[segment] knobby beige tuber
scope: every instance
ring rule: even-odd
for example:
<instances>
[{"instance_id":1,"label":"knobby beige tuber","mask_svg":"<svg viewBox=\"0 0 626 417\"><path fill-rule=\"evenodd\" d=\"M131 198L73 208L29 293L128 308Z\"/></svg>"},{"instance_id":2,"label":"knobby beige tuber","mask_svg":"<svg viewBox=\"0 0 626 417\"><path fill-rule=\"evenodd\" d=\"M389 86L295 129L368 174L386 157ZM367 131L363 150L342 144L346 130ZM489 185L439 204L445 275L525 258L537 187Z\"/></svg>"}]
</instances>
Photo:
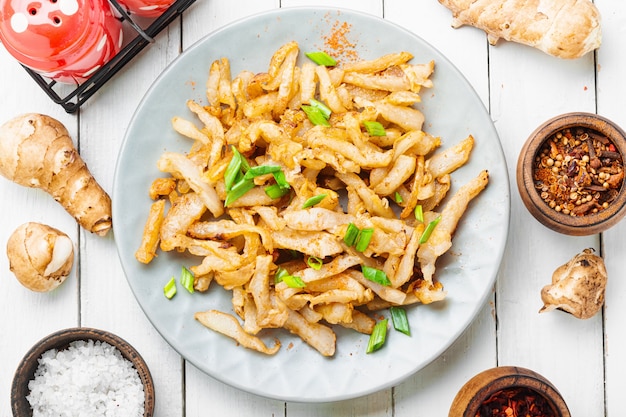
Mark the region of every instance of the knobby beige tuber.
<instances>
[{"instance_id":1,"label":"knobby beige tuber","mask_svg":"<svg viewBox=\"0 0 626 417\"><path fill-rule=\"evenodd\" d=\"M111 214L111 199L93 177L75 147L65 126L60 122L48 116L40 114L24 114L11 119L0 127L0 174L12 181L24 186L42 189L54 197L77 221L85 229L102 236L106 235L112 225Z\"/></svg>"},{"instance_id":2,"label":"knobby beige tuber","mask_svg":"<svg viewBox=\"0 0 626 417\"><path fill-rule=\"evenodd\" d=\"M599 311L604 303L607 278L607 273L603 259L593 253L593 249L585 249L582 253L578 254L565 264L555 270L552 277L552 283L544 287L541 292L541 297L544 304L539 313L560 309L580 319L586 319L591 317Z\"/></svg>"},{"instance_id":3,"label":"knobby beige tuber","mask_svg":"<svg viewBox=\"0 0 626 417\"><path fill-rule=\"evenodd\" d=\"M73 244L70 238L64 233L52 227L39 223L30 222L20 226L12 233L7 243L7 254L11 270L22 285L31 290L39 292L45 292L53 290L63 283L71 271L74 257Z\"/></svg>"},{"instance_id":4,"label":"knobby beige tuber","mask_svg":"<svg viewBox=\"0 0 626 417\"><path fill-rule=\"evenodd\" d=\"M453 17L452 26L456 28L466 24L483 30L487 33L490 44L495 45L500 38L534 47L556 57L569 59L578 58L599 47L601 43L601 29L599 12L593 3L589 0L439 0L440 3L452 11Z\"/></svg>"}]
</instances>

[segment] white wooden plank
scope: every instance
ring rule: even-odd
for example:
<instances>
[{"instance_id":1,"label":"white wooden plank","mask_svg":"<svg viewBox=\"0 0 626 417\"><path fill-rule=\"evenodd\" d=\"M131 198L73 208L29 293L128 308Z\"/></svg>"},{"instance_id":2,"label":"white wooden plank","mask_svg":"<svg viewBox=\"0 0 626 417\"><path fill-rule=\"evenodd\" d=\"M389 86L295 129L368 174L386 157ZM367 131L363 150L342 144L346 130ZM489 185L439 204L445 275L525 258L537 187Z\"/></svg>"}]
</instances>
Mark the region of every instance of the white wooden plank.
<instances>
[{"instance_id":1,"label":"white wooden plank","mask_svg":"<svg viewBox=\"0 0 626 417\"><path fill-rule=\"evenodd\" d=\"M78 256L78 228L73 218L47 194L40 190L27 188L15 184L4 178L0 178L0 194L2 198L0 206L0 245L3 249L0 259L0 313L4 319L0 323L0 356L1 360L0 365L0 395L3 399L0 403L0 416L10 416L10 390L13 374L19 362L30 347L39 340L51 333L62 328L78 325L78 309L76 308L78 296L78 278L76 265L62 286L49 293L35 293L22 286L10 271L5 249L10 234L21 224L32 221L47 224L66 233L74 242L76 254ZM70 134L75 135L77 124L75 118L68 115L52 102L2 46L0 49L0 60L3 64L2 76L0 80L0 92L3 97L0 101L0 124L22 113L35 112L47 114L58 119L67 125Z\"/></svg>"},{"instance_id":2,"label":"white wooden plank","mask_svg":"<svg viewBox=\"0 0 626 417\"><path fill-rule=\"evenodd\" d=\"M183 363L181 358L165 341L150 323L138 304L129 287L117 256L113 231L104 238L82 232L81 281L81 325L100 328L114 332L134 346L147 362L155 382L156 398L156 416L183 416ZM180 22L176 21L156 37L156 42L147 46L131 63L126 66L80 109L81 150L95 177L112 197L113 179L117 156L129 122L140 101L152 83L160 73L179 53L181 38Z\"/></svg>"},{"instance_id":3,"label":"white wooden plank","mask_svg":"<svg viewBox=\"0 0 626 417\"><path fill-rule=\"evenodd\" d=\"M623 318L626 314L626 307L623 301L626 296L626 283L623 278L626 267L626 242L624 238L626 231L626 223L623 221L603 234L602 254L607 268L608 280L604 312L605 344L605 389L606 415L613 416L623 414L623 393L625 385L623 376L626 371L626 336L623 330ZM624 39L624 28L626 24L626 3L607 0L598 0L594 3L599 8L602 18L603 43L597 54L598 77L597 82L597 103L598 113L610 119L622 127L626 127L626 115L623 110L626 87L623 81L623 76L626 65L626 58L623 53Z\"/></svg>"},{"instance_id":4,"label":"white wooden plank","mask_svg":"<svg viewBox=\"0 0 626 417\"><path fill-rule=\"evenodd\" d=\"M348 9L354 10L375 15L382 17L383 7L383 2L380 0L344 0L340 2L329 0L319 0L315 1L299 0L281 0L281 7L291 7L314 6L318 6L335 8Z\"/></svg>"},{"instance_id":5,"label":"white wooden plank","mask_svg":"<svg viewBox=\"0 0 626 417\"><path fill-rule=\"evenodd\" d=\"M491 109L505 152L509 169L512 193L512 212L508 245L497 286L497 304L499 365L515 365L529 368L545 376L555 384L565 397L573 415L603 415L602 387L597 382L602 380L602 325L600 315L584 322L558 311L542 315L537 312L541 306L540 291L543 286L551 282L552 271L586 247L598 247L598 237L571 237L548 231L532 217L522 205L515 181L516 162L521 148L533 128L554 115L571 111L595 111L593 57L589 55L579 60L560 60L528 47L511 43L501 43L490 49ZM579 375L587 375L583 380Z\"/></svg>"}]
</instances>

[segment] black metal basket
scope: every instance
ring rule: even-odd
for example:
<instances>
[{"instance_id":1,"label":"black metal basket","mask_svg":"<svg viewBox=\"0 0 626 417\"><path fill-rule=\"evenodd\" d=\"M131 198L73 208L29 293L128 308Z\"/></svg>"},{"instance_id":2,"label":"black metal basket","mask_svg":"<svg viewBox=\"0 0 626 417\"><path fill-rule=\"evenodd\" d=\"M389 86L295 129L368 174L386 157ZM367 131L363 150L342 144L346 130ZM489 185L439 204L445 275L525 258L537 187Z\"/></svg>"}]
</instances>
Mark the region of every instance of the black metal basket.
<instances>
[{"instance_id":1,"label":"black metal basket","mask_svg":"<svg viewBox=\"0 0 626 417\"><path fill-rule=\"evenodd\" d=\"M154 42L154 37L185 11L196 0L178 0L174 3L162 14L158 17L146 28L142 29L116 0L109 0L111 4L121 15L121 19L129 24L137 35L127 44L107 63L100 68L87 80L69 92L60 92L59 84L54 81L44 77L27 67L23 66L29 74L54 102L61 105L67 113L73 113L96 92L111 78L149 44Z\"/></svg>"}]
</instances>

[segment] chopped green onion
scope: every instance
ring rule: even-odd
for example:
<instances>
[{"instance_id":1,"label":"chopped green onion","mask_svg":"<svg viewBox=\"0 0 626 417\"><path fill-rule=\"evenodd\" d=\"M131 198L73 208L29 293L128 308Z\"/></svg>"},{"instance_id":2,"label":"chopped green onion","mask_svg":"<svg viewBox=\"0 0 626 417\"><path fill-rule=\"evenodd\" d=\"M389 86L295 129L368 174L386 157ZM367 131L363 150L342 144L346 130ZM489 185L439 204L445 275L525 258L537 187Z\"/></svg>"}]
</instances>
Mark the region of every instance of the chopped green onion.
<instances>
[{"instance_id":1,"label":"chopped green onion","mask_svg":"<svg viewBox=\"0 0 626 417\"><path fill-rule=\"evenodd\" d=\"M391 283L385 272L381 270L363 265L362 265L361 269L363 274L365 278L369 279L369 280L384 286L390 286Z\"/></svg>"},{"instance_id":2,"label":"chopped green onion","mask_svg":"<svg viewBox=\"0 0 626 417\"><path fill-rule=\"evenodd\" d=\"M176 282L175 278L173 276L164 287L163 289L165 297L169 299L170 299L177 293Z\"/></svg>"},{"instance_id":3,"label":"chopped green onion","mask_svg":"<svg viewBox=\"0 0 626 417\"><path fill-rule=\"evenodd\" d=\"M308 266L315 270L320 270L323 264L323 260L317 257L314 257L312 256L308 258L307 261Z\"/></svg>"},{"instance_id":4,"label":"chopped green onion","mask_svg":"<svg viewBox=\"0 0 626 417\"><path fill-rule=\"evenodd\" d=\"M291 275L286 275L282 277L282 281L285 282L288 287L293 288L304 288L306 284L304 282L299 276Z\"/></svg>"},{"instance_id":5,"label":"chopped green onion","mask_svg":"<svg viewBox=\"0 0 626 417\"><path fill-rule=\"evenodd\" d=\"M394 201L397 203L402 203L403 201L403 199L400 193L399 192L395 192L394 197Z\"/></svg>"},{"instance_id":6,"label":"chopped green onion","mask_svg":"<svg viewBox=\"0 0 626 417\"><path fill-rule=\"evenodd\" d=\"M241 174L242 156L233 145L233 155L225 172L224 177L226 191L230 191L233 185L237 180L237 176Z\"/></svg>"},{"instance_id":7,"label":"chopped green onion","mask_svg":"<svg viewBox=\"0 0 626 417\"><path fill-rule=\"evenodd\" d=\"M227 192L231 190L234 185L239 182L242 178L242 169L244 173L250 170L250 166L245 158L237 149L234 145L231 145L233 156L230 161L224 174L225 188Z\"/></svg>"},{"instance_id":8,"label":"chopped green onion","mask_svg":"<svg viewBox=\"0 0 626 417\"><path fill-rule=\"evenodd\" d=\"M261 165L255 166L250 168L244 175L244 179L252 179L264 175L280 171L281 167L277 165Z\"/></svg>"},{"instance_id":9,"label":"chopped green onion","mask_svg":"<svg viewBox=\"0 0 626 417\"><path fill-rule=\"evenodd\" d=\"M330 66L337 66L337 61L332 57L325 52L321 51L316 51L314 52L306 52L305 55L312 61L317 65Z\"/></svg>"},{"instance_id":10,"label":"chopped green onion","mask_svg":"<svg viewBox=\"0 0 626 417\"><path fill-rule=\"evenodd\" d=\"M279 283L283 281L284 276L289 275L288 271L284 268L283 267L279 267L276 272L275 275L274 279L275 283Z\"/></svg>"},{"instance_id":11,"label":"chopped green onion","mask_svg":"<svg viewBox=\"0 0 626 417\"><path fill-rule=\"evenodd\" d=\"M421 222L424 222L423 208L422 205L417 205L415 208L414 212L415 216L416 219Z\"/></svg>"},{"instance_id":12,"label":"chopped green onion","mask_svg":"<svg viewBox=\"0 0 626 417\"><path fill-rule=\"evenodd\" d=\"M314 196L307 199L303 205L301 209L305 209L313 206L321 202L327 195L328 194L320 194L315 196Z\"/></svg>"},{"instance_id":13,"label":"chopped green onion","mask_svg":"<svg viewBox=\"0 0 626 417\"><path fill-rule=\"evenodd\" d=\"M368 345L365 353L371 353L381 348L384 344L386 339L388 319L383 319L376 324L369 338Z\"/></svg>"},{"instance_id":14,"label":"chopped green onion","mask_svg":"<svg viewBox=\"0 0 626 417\"><path fill-rule=\"evenodd\" d=\"M247 172L251 168L247 160L238 150L234 145L231 145L234 153L238 154L241 161L241 167L244 172Z\"/></svg>"},{"instance_id":15,"label":"chopped green onion","mask_svg":"<svg viewBox=\"0 0 626 417\"><path fill-rule=\"evenodd\" d=\"M374 230L373 228L365 228L361 230L360 230L355 247L356 251L360 252L364 252L367 248L369 244L373 234Z\"/></svg>"},{"instance_id":16,"label":"chopped green onion","mask_svg":"<svg viewBox=\"0 0 626 417\"><path fill-rule=\"evenodd\" d=\"M393 306L390 307L390 311L394 328L398 331L410 336L410 329L406 312L406 310L400 307Z\"/></svg>"},{"instance_id":17,"label":"chopped green onion","mask_svg":"<svg viewBox=\"0 0 626 417\"><path fill-rule=\"evenodd\" d=\"M347 227L346 232L343 239L345 244L349 246L353 246L356 242L360 231L358 227L352 223L349 223Z\"/></svg>"},{"instance_id":18,"label":"chopped green onion","mask_svg":"<svg viewBox=\"0 0 626 417\"><path fill-rule=\"evenodd\" d=\"M279 171L273 173L273 175L277 185L282 188L289 189L290 189L290 184L287 182L286 177L283 171L279 169Z\"/></svg>"},{"instance_id":19,"label":"chopped green onion","mask_svg":"<svg viewBox=\"0 0 626 417\"><path fill-rule=\"evenodd\" d=\"M315 125L330 126L330 124L328 120L325 116L323 112L318 108L310 105L302 105L301 108L306 114L311 123Z\"/></svg>"},{"instance_id":20,"label":"chopped green onion","mask_svg":"<svg viewBox=\"0 0 626 417\"><path fill-rule=\"evenodd\" d=\"M298 276L290 275L286 269L282 267L279 267L275 274L274 280L276 284L283 282L288 286L292 288L304 288L305 284L303 280Z\"/></svg>"},{"instance_id":21,"label":"chopped green onion","mask_svg":"<svg viewBox=\"0 0 626 417\"><path fill-rule=\"evenodd\" d=\"M438 216L437 218L429 223L424 231L421 236L420 239L419 243L422 244L426 243L430 237L433 231L441 219L441 216Z\"/></svg>"},{"instance_id":22,"label":"chopped green onion","mask_svg":"<svg viewBox=\"0 0 626 417\"><path fill-rule=\"evenodd\" d=\"M194 293L194 276L186 267L182 267L181 278L180 276L181 285L190 293Z\"/></svg>"},{"instance_id":23,"label":"chopped green onion","mask_svg":"<svg viewBox=\"0 0 626 417\"><path fill-rule=\"evenodd\" d=\"M240 181L233 185L231 189L227 194L224 204L227 207L235 201L243 196L255 186L254 181L249 179L241 179Z\"/></svg>"},{"instance_id":24,"label":"chopped green onion","mask_svg":"<svg viewBox=\"0 0 626 417\"><path fill-rule=\"evenodd\" d=\"M370 136L386 136L386 132L385 129L381 123L376 121L363 121L363 124L366 130Z\"/></svg>"},{"instance_id":25,"label":"chopped green onion","mask_svg":"<svg viewBox=\"0 0 626 417\"><path fill-rule=\"evenodd\" d=\"M271 198L273 199L277 199L282 197L291 191L287 188L283 188L277 184L273 184L268 186L264 188L264 190L267 195Z\"/></svg>"},{"instance_id":26,"label":"chopped green onion","mask_svg":"<svg viewBox=\"0 0 626 417\"><path fill-rule=\"evenodd\" d=\"M309 99L309 104L313 107L319 109L327 120L329 119L332 112L330 108L320 101L317 100L313 98Z\"/></svg>"}]
</instances>

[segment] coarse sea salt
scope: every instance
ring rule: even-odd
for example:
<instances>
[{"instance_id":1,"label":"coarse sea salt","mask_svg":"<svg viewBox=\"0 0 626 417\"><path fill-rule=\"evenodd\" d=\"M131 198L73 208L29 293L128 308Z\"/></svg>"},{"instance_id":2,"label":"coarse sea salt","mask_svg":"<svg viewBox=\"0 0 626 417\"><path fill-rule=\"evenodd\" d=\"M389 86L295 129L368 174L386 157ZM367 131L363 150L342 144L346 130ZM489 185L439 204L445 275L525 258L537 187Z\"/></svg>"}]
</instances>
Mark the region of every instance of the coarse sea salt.
<instances>
[{"instance_id":1,"label":"coarse sea salt","mask_svg":"<svg viewBox=\"0 0 626 417\"><path fill-rule=\"evenodd\" d=\"M124 358L119 350L106 342L90 340L71 342L67 349L62 350L52 349L45 352L39 359L39 365L35 373L35 378L29 382L30 393L27 397L33 411L33 417L51 417L55 416L78 417L141 417L144 412L144 389L138 373L130 361Z\"/></svg>"}]
</instances>

